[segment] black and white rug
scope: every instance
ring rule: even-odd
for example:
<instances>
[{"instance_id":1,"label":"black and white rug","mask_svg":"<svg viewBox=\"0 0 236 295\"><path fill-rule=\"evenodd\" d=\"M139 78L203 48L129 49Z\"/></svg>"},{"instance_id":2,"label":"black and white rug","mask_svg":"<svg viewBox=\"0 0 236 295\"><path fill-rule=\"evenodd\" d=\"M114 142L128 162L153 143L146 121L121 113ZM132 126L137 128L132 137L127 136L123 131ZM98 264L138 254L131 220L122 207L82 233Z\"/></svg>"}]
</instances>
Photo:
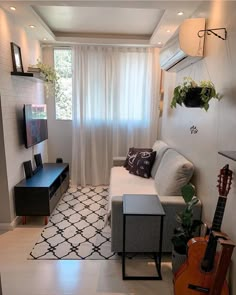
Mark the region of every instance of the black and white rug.
<instances>
[{"instance_id":1,"label":"black and white rug","mask_svg":"<svg viewBox=\"0 0 236 295\"><path fill-rule=\"evenodd\" d=\"M104 230L105 219L107 212L107 207L108 187L103 186L91 187L93 186L86 187L70 188L63 197L54 211L48 223L42 231L40 239L35 245L28 259L115 259L118 257L113 253L111 251L111 233L108 226Z\"/></svg>"}]
</instances>

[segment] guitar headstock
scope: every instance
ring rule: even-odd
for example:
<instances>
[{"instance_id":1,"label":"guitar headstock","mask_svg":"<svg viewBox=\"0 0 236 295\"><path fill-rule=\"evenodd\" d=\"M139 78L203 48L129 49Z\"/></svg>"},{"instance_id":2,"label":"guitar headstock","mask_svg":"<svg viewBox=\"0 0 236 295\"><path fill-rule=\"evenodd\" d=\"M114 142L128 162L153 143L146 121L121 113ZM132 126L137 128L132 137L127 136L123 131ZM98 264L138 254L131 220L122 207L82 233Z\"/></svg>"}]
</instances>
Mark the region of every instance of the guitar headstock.
<instances>
[{"instance_id":1,"label":"guitar headstock","mask_svg":"<svg viewBox=\"0 0 236 295\"><path fill-rule=\"evenodd\" d=\"M228 197L227 196L231 187L232 179L232 172L229 168L229 165L227 164L220 170L220 174L218 176L218 185L217 185L220 196Z\"/></svg>"}]
</instances>

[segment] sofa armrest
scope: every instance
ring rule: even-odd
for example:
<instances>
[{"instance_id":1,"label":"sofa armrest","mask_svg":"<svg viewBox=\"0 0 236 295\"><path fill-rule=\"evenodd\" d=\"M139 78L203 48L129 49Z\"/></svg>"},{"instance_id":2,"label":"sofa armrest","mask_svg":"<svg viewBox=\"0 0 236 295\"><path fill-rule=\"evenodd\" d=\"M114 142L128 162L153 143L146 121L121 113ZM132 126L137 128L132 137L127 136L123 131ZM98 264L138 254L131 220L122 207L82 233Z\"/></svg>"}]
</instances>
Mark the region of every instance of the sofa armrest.
<instances>
[{"instance_id":1,"label":"sofa armrest","mask_svg":"<svg viewBox=\"0 0 236 295\"><path fill-rule=\"evenodd\" d=\"M113 157L113 167L118 166L123 166L126 159L126 157Z\"/></svg>"}]
</instances>

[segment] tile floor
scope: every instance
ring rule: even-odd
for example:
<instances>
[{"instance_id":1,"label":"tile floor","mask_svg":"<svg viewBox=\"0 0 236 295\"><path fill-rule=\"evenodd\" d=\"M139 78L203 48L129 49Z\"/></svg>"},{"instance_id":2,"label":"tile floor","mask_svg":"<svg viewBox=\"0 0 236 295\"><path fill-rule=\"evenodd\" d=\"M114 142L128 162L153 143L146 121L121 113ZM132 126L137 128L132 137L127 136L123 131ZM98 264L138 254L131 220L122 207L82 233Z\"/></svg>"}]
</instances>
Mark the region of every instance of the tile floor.
<instances>
[{"instance_id":1,"label":"tile floor","mask_svg":"<svg viewBox=\"0 0 236 295\"><path fill-rule=\"evenodd\" d=\"M43 220L36 221L31 219L24 227L20 225L12 231L0 233L0 268L2 284L2 294L5 295L83 295L92 295L96 294L105 295L119 295L123 294L136 295L150 294L173 295L171 267L167 257L162 265L162 269L163 281L123 281L121 277L121 260L57 260L27 260L28 255L35 243L38 239L43 227ZM136 263L134 268L131 263L127 268L127 272L140 270L142 275L144 270L148 271L153 267L153 263L146 264L141 266Z\"/></svg>"}]
</instances>

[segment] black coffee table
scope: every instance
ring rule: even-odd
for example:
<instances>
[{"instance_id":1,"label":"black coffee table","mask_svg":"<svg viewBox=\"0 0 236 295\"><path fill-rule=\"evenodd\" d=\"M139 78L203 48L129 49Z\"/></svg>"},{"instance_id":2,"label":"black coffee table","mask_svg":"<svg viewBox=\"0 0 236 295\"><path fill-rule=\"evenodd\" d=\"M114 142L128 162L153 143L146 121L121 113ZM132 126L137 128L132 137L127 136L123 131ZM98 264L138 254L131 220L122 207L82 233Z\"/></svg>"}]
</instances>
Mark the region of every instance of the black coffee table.
<instances>
[{"instance_id":1,"label":"black coffee table","mask_svg":"<svg viewBox=\"0 0 236 295\"><path fill-rule=\"evenodd\" d=\"M122 276L124 280L162 280L161 271L161 264L162 248L163 226L163 220L165 213L160 201L157 195L142 195L125 194L123 197L123 241L122 264ZM158 275L156 276L127 276L125 272L126 247L126 216L144 216L148 219L148 216L159 216L161 220L160 225L159 223L160 228L160 232L159 247L158 251L153 253L156 267ZM142 234L141 232L136 234ZM157 258L157 254L158 253L158 260Z\"/></svg>"}]
</instances>

